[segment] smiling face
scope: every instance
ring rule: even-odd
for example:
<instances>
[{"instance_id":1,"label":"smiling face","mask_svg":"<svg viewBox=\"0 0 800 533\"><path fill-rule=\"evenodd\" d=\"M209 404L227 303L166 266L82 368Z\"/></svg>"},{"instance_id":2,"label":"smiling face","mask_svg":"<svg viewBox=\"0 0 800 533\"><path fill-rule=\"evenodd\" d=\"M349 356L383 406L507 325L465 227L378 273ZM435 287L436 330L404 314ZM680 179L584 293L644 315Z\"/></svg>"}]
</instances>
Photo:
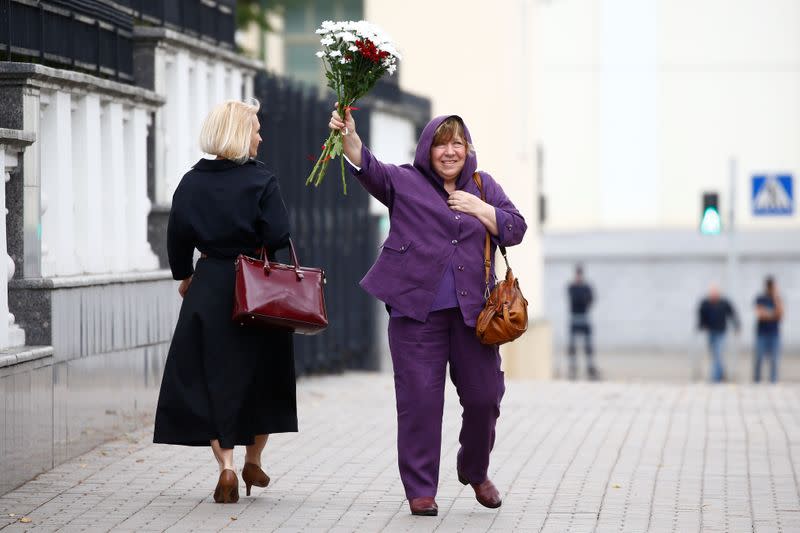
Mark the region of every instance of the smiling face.
<instances>
[{"instance_id":1,"label":"smiling face","mask_svg":"<svg viewBox=\"0 0 800 533\"><path fill-rule=\"evenodd\" d=\"M466 160L466 144L462 138L454 137L453 139L441 144L434 144L431 149L431 164L435 172L446 182L456 180L460 175Z\"/></svg>"},{"instance_id":2,"label":"smiling face","mask_svg":"<svg viewBox=\"0 0 800 533\"><path fill-rule=\"evenodd\" d=\"M436 174L446 182L452 182L459 177L464 166L469 148L465 138L463 126L458 118L452 117L444 121L436 130L430 152L431 165Z\"/></svg>"}]
</instances>

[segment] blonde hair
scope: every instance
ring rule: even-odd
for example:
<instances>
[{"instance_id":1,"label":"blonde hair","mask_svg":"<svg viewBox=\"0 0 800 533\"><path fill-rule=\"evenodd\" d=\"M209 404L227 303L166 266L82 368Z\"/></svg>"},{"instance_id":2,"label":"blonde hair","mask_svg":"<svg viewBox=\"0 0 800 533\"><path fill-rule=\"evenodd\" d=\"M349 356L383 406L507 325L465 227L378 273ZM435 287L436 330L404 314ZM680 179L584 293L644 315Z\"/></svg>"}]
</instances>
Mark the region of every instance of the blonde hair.
<instances>
[{"instance_id":1,"label":"blonde hair","mask_svg":"<svg viewBox=\"0 0 800 533\"><path fill-rule=\"evenodd\" d=\"M432 145L434 146L444 144L455 138L460 138L466 146L469 153L475 153L474 146L467 141L464 125L460 118L452 115L442 122L437 128L434 133Z\"/></svg>"},{"instance_id":2,"label":"blonde hair","mask_svg":"<svg viewBox=\"0 0 800 533\"><path fill-rule=\"evenodd\" d=\"M216 106L205 119L200 132L200 148L205 153L218 156L242 164L248 161L250 144L253 126L250 118L257 113L260 108L260 103L255 98L250 98L246 101L228 100Z\"/></svg>"}]
</instances>

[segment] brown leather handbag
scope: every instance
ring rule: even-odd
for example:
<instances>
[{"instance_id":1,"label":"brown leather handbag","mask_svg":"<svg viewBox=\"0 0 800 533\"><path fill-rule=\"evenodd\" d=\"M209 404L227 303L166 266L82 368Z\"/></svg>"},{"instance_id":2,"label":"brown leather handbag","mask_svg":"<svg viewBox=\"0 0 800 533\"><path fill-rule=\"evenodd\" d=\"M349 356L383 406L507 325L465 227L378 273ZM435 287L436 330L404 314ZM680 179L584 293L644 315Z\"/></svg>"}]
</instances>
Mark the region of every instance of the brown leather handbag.
<instances>
[{"instance_id":1,"label":"brown leather handbag","mask_svg":"<svg viewBox=\"0 0 800 533\"><path fill-rule=\"evenodd\" d=\"M300 267L293 242L290 238L290 248L293 265L287 265L268 261L266 248L262 249L261 259L239 254L235 263L235 286L233 320L242 325L251 325L256 327L288 329L296 333L310 335L318 334L327 327L328 321L324 295L325 273L321 268Z\"/></svg>"},{"instance_id":2,"label":"brown leather handbag","mask_svg":"<svg viewBox=\"0 0 800 533\"><path fill-rule=\"evenodd\" d=\"M506 274L505 279L496 284L490 294L489 287L491 264L491 246L489 233L487 230L485 240L484 260L485 270L485 292L486 302L484 308L478 316L476 324L476 333L481 343L489 345L500 345L514 340L521 336L527 329L528 324L527 307L528 302L524 297L519 286L519 282L514 276L508 262L505 247L499 246L501 253L506 265ZM481 199L485 202L485 196L480 175L476 172L473 177L481 194Z\"/></svg>"}]
</instances>

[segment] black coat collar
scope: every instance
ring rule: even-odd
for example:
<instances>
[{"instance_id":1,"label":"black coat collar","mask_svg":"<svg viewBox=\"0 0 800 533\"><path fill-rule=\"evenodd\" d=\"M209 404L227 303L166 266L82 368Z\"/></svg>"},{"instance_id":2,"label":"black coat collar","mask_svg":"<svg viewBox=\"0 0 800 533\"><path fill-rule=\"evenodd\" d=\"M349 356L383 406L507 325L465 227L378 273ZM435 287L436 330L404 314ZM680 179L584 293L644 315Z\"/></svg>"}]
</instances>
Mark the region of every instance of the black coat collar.
<instances>
[{"instance_id":1,"label":"black coat collar","mask_svg":"<svg viewBox=\"0 0 800 533\"><path fill-rule=\"evenodd\" d=\"M205 171L219 171L233 169L242 166L235 162L227 159L210 159L202 158L192 167L196 170ZM250 159L245 164L255 164L255 159Z\"/></svg>"}]
</instances>

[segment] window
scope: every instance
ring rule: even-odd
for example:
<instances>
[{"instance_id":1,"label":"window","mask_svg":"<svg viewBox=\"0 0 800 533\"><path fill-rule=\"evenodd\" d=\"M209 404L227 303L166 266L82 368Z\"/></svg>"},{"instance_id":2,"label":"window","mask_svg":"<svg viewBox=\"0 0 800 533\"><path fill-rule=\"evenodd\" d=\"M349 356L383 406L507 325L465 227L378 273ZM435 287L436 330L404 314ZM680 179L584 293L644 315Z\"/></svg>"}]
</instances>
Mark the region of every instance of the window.
<instances>
[{"instance_id":1,"label":"window","mask_svg":"<svg viewBox=\"0 0 800 533\"><path fill-rule=\"evenodd\" d=\"M321 61L314 55L319 48L319 37L314 33L323 20L359 20L363 18L363 0L309 0L303 5L290 6L286 9L284 34L285 44L285 72L288 76L310 84L325 87L326 81Z\"/></svg>"}]
</instances>

